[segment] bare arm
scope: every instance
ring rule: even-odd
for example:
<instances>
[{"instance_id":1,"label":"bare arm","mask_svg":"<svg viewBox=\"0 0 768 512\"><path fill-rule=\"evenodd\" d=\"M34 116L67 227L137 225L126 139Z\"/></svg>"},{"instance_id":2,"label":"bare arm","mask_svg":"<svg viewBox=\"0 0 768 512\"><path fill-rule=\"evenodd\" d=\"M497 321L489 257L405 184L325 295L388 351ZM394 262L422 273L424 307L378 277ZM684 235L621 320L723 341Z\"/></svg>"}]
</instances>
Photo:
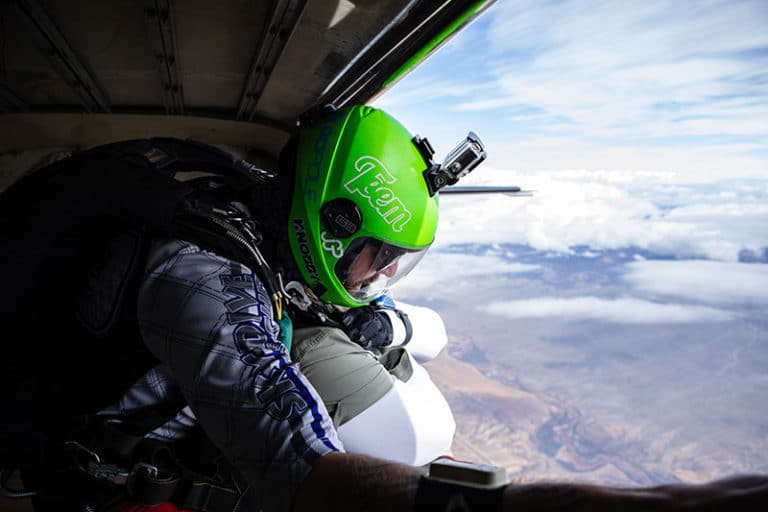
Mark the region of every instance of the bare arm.
<instances>
[{"instance_id":1,"label":"bare arm","mask_svg":"<svg viewBox=\"0 0 768 512\"><path fill-rule=\"evenodd\" d=\"M413 504L419 479L426 471L419 468L391 462L367 456L348 453L331 453L319 460L300 488L294 509L295 512L336 512L355 511L378 512L405 512L413 510Z\"/></svg>"},{"instance_id":2,"label":"bare arm","mask_svg":"<svg viewBox=\"0 0 768 512\"><path fill-rule=\"evenodd\" d=\"M737 510L741 512L761 512L768 509L768 476L748 475L728 478L704 484L672 484L654 487L626 488L587 484L561 483L556 482L508 486L504 493L504 511L569 512L629 512L650 510L664 512L694 512ZM294 512L323 511L414 512L414 502L419 478L426 472L422 469L393 463L365 456L342 453L330 453L320 460L300 488Z\"/></svg>"}]
</instances>

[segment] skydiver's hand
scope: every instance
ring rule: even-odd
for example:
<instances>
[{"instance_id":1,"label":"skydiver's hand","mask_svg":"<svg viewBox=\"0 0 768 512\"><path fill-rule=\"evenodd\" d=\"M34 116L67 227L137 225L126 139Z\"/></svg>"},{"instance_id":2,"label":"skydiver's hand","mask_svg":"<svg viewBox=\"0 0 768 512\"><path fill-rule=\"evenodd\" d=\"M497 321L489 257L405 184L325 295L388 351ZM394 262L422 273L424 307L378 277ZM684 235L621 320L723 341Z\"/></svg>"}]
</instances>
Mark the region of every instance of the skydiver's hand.
<instances>
[{"instance_id":1,"label":"skydiver's hand","mask_svg":"<svg viewBox=\"0 0 768 512\"><path fill-rule=\"evenodd\" d=\"M350 309L342 316L342 323L345 331L352 341L357 343L367 350L380 350L394 343L399 344L404 343L403 339L395 340L396 334L393 322L401 322L404 327L397 330L403 332L399 337L406 337L410 329L410 322L405 314L394 309L371 306L364 306Z\"/></svg>"},{"instance_id":2,"label":"skydiver's hand","mask_svg":"<svg viewBox=\"0 0 768 512\"><path fill-rule=\"evenodd\" d=\"M393 335L392 325L390 320L386 315L379 311L373 306L363 306L350 309L342 316L342 323L345 331L352 341L356 342L364 348L370 350L383 348L391 344Z\"/></svg>"}]
</instances>

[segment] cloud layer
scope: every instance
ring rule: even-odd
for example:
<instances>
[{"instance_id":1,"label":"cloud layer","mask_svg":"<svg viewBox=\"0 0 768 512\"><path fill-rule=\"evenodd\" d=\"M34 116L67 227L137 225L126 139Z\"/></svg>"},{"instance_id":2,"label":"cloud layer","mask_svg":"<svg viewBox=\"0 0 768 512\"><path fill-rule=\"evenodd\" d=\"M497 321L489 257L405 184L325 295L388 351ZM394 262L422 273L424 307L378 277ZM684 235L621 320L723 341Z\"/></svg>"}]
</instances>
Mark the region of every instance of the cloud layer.
<instances>
[{"instance_id":1,"label":"cloud layer","mask_svg":"<svg viewBox=\"0 0 768 512\"><path fill-rule=\"evenodd\" d=\"M681 304L663 304L632 298L608 299L590 296L569 298L543 297L521 300L495 302L483 307L482 311L515 319L526 318L551 318L561 320L595 320L614 323L629 324L650 324L720 322L733 319L732 313L714 308Z\"/></svg>"},{"instance_id":2,"label":"cloud layer","mask_svg":"<svg viewBox=\"0 0 768 512\"><path fill-rule=\"evenodd\" d=\"M539 266L535 265L511 262L499 256L491 255L486 256L480 255L444 253L432 250L425 257L409 275L396 285L395 291L398 297L404 297L408 294L433 294L440 295L455 290L464 284L472 285L478 278L508 274L528 273L538 270Z\"/></svg>"},{"instance_id":3,"label":"cloud layer","mask_svg":"<svg viewBox=\"0 0 768 512\"><path fill-rule=\"evenodd\" d=\"M551 173L520 173L481 167L466 179L466 183L487 184L518 184L536 191L531 198L518 198L501 195L477 196L445 196L441 198L441 217L436 247L459 243L511 243L529 245L537 249L568 253L573 246L588 246L595 250L634 247L680 258L704 258L737 262L740 251L747 249L759 253L768 245L768 180L725 181L716 183L687 185L670 182L664 173L607 173L582 171Z\"/></svg>"},{"instance_id":4,"label":"cloud layer","mask_svg":"<svg viewBox=\"0 0 768 512\"><path fill-rule=\"evenodd\" d=\"M684 298L693 301L704 301L710 303L748 303L768 306L768 265L731 263L708 261L639 261L628 264L623 278L639 291L659 296Z\"/></svg>"}]
</instances>

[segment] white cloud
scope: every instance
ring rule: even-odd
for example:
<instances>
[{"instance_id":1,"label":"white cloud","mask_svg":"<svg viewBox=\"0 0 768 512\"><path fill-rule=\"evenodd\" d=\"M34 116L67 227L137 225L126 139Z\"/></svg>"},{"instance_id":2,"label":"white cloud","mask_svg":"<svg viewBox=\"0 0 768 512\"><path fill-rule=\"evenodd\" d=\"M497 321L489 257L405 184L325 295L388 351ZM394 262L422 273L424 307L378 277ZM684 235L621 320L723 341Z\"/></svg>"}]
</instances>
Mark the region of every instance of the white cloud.
<instances>
[{"instance_id":1,"label":"white cloud","mask_svg":"<svg viewBox=\"0 0 768 512\"><path fill-rule=\"evenodd\" d=\"M409 293L422 292L444 294L446 290L454 289L461 284L483 276L499 276L505 274L526 273L538 270L540 266L511 262L499 256L444 253L431 249L416 268L400 282L396 284L393 293L396 297L404 297Z\"/></svg>"},{"instance_id":2,"label":"white cloud","mask_svg":"<svg viewBox=\"0 0 768 512\"><path fill-rule=\"evenodd\" d=\"M696 301L703 301L711 303L748 303L768 305L768 265L705 261L638 261L627 264L627 271L623 278L634 286L637 290L656 295L678 297Z\"/></svg>"},{"instance_id":3,"label":"white cloud","mask_svg":"<svg viewBox=\"0 0 768 512\"><path fill-rule=\"evenodd\" d=\"M734 316L729 312L707 307L678 304L663 304L632 298L609 299L588 296L584 297L563 298L545 297L523 300L496 302L482 308L483 311L515 319L522 318L552 318L572 320L596 320L614 323L633 324L685 323L718 322L731 320Z\"/></svg>"},{"instance_id":4,"label":"white cloud","mask_svg":"<svg viewBox=\"0 0 768 512\"><path fill-rule=\"evenodd\" d=\"M572 246L585 245L595 250L635 247L683 258L702 257L735 262L741 249L760 250L768 245L768 181L723 182L704 186L675 184L668 173L599 172L581 171L550 173L518 173L482 167L466 178L466 184L517 184L535 191L533 197L485 196L442 196L441 201L441 217L437 239L438 247L454 243L508 243L529 245L537 249L568 252Z\"/></svg>"}]
</instances>

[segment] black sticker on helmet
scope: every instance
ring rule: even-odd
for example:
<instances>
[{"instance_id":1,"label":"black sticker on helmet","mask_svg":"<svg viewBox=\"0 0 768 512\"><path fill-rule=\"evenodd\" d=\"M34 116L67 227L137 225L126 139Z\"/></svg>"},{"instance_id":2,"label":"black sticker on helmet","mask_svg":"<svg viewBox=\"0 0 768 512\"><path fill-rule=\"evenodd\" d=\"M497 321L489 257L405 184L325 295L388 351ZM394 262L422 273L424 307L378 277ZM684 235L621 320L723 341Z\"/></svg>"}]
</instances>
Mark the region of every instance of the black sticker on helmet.
<instances>
[{"instance_id":1,"label":"black sticker on helmet","mask_svg":"<svg viewBox=\"0 0 768 512\"><path fill-rule=\"evenodd\" d=\"M323 224L335 237L344 238L354 235L360 228L362 223L362 215L360 210L354 202L348 199L342 198L337 198L325 204L321 210L321 215Z\"/></svg>"}]
</instances>

